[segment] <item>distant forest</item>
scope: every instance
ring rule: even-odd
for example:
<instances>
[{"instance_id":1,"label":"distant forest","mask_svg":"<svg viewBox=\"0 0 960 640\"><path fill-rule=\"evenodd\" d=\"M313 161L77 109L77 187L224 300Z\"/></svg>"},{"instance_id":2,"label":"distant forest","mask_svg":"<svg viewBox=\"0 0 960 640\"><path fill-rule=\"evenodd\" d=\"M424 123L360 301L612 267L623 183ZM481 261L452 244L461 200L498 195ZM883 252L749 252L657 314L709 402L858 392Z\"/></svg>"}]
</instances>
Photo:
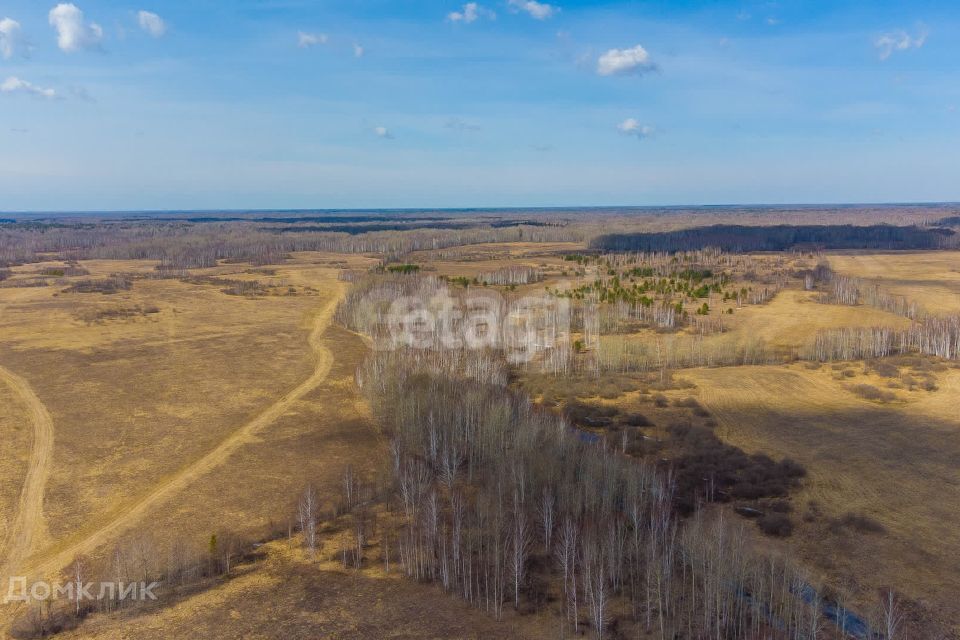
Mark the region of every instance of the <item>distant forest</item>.
<instances>
[{"instance_id":1,"label":"distant forest","mask_svg":"<svg viewBox=\"0 0 960 640\"><path fill-rule=\"evenodd\" d=\"M698 250L710 247L730 252L781 251L796 249L866 249L897 250L942 248L953 243L955 232L950 229L884 225L861 226L849 225L785 225L767 226L713 225L665 232L612 234L598 236L591 241L591 249L606 251L669 252Z\"/></svg>"}]
</instances>

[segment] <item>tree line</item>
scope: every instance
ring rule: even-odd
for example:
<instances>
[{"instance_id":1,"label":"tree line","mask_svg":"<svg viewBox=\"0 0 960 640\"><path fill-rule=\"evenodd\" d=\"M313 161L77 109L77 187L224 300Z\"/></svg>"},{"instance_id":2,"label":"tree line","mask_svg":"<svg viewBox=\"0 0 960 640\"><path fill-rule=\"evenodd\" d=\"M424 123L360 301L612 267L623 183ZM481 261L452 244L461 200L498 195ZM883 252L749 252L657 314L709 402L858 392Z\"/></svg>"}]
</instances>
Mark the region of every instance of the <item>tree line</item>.
<instances>
[{"instance_id":1,"label":"tree line","mask_svg":"<svg viewBox=\"0 0 960 640\"><path fill-rule=\"evenodd\" d=\"M957 241L955 232L949 229L934 227L879 225L860 226L850 225L781 225L768 226L716 225L661 232L617 233L598 236L589 243L594 250L622 252L636 251L647 252L667 252L690 251L713 248L736 253L766 251L853 249L905 250L910 249L936 249L955 246Z\"/></svg>"},{"instance_id":2,"label":"tree line","mask_svg":"<svg viewBox=\"0 0 960 640\"><path fill-rule=\"evenodd\" d=\"M161 269L183 269L215 266L221 260L250 262L256 265L275 264L283 261L287 254L298 251L327 251L349 253L376 253L389 257L397 257L415 251L489 242L516 242L577 241L583 238L583 231L563 226L492 226L489 221L476 221L453 228L443 228L439 222L432 227L390 230L351 229L351 233L313 230L294 227L280 231L245 221L194 223L182 220L86 221L0 225L0 268L51 259L134 259L159 261Z\"/></svg>"}]
</instances>

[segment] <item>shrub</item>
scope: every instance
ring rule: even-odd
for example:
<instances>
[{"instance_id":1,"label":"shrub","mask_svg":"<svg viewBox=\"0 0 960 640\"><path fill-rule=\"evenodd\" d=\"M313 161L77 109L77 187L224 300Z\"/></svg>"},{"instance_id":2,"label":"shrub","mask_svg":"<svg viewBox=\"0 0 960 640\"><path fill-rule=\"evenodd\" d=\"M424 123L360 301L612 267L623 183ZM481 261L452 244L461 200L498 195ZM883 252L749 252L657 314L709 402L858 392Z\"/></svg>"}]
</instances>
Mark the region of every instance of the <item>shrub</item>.
<instances>
[{"instance_id":1,"label":"shrub","mask_svg":"<svg viewBox=\"0 0 960 640\"><path fill-rule=\"evenodd\" d=\"M831 523L831 531L838 532L844 528L851 529L860 533L885 533L885 526L867 515L848 512L839 518L834 519Z\"/></svg>"},{"instance_id":2,"label":"shrub","mask_svg":"<svg viewBox=\"0 0 960 640\"><path fill-rule=\"evenodd\" d=\"M615 399L621 395L621 388L614 382L604 382L598 390L597 394L600 398L607 399Z\"/></svg>"},{"instance_id":3,"label":"shrub","mask_svg":"<svg viewBox=\"0 0 960 640\"><path fill-rule=\"evenodd\" d=\"M622 423L628 426L637 427L652 426L653 424L647 417L640 413L635 412L626 415L621 418Z\"/></svg>"},{"instance_id":4,"label":"shrub","mask_svg":"<svg viewBox=\"0 0 960 640\"><path fill-rule=\"evenodd\" d=\"M887 362L877 362L872 364L873 371L879 376L887 378L894 378L899 377L900 373L899 368L894 364Z\"/></svg>"},{"instance_id":5,"label":"shrub","mask_svg":"<svg viewBox=\"0 0 960 640\"><path fill-rule=\"evenodd\" d=\"M724 443L708 428L677 423L668 428L672 444L683 452L672 461L676 474L676 496L678 509L683 513L693 512L699 500L726 502L732 500L755 500L763 498L784 498L806 473L803 467L788 458L779 463L762 454L750 455L738 448Z\"/></svg>"},{"instance_id":6,"label":"shrub","mask_svg":"<svg viewBox=\"0 0 960 640\"><path fill-rule=\"evenodd\" d=\"M894 400L896 397L893 393L879 389L873 385L865 384L857 384L850 389L856 394L868 400L887 402Z\"/></svg>"},{"instance_id":7,"label":"shrub","mask_svg":"<svg viewBox=\"0 0 960 640\"><path fill-rule=\"evenodd\" d=\"M793 530L793 524L789 517L782 513L767 513L756 520L759 527L765 534L780 537L787 537L791 535Z\"/></svg>"},{"instance_id":8,"label":"shrub","mask_svg":"<svg viewBox=\"0 0 960 640\"><path fill-rule=\"evenodd\" d=\"M81 280L74 283L69 286L65 291L76 293L92 293L113 294L122 291L130 290L132 287L132 280L122 277L111 277L109 278L94 280Z\"/></svg>"},{"instance_id":9,"label":"shrub","mask_svg":"<svg viewBox=\"0 0 960 640\"><path fill-rule=\"evenodd\" d=\"M583 425L590 427L608 427L612 422L612 418L618 414L619 410L615 407L605 405L593 404L589 404L574 400L568 403L565 408L568 415L573 423Z\"/></svg>"},{"instance_id":10,"label":"shrub","mask_svg":"<svg viewBox=\"0 0 960 640\"><path fill-rule=\"evenodd\" d=\"M386 270L391 273L410 274L419 272L421 266L413 264L401 264L397 265L389 265Z\"/></svg>"},{"instance_id":11,"label":"shrub","mask_svg":"<svg viewBox=\"0 0 960 640\"><path fill-rule=\"evenodd\" d=\"M675 401L675 406L680 407L688 408L692 410L694 414L700 417L706 417L710 415L708 411L695 399L691 397L689 397L682 400Z\"/></svg>"}]
</instances>

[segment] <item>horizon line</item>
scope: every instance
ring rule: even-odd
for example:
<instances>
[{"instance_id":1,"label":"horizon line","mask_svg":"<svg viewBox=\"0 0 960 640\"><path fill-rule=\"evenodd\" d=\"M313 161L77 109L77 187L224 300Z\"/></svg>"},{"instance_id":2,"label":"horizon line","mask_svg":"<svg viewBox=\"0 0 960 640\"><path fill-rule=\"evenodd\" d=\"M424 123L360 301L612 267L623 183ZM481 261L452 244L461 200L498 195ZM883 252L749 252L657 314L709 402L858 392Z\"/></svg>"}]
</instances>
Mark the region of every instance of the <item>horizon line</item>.
<instances>
[{"instance_id":1,"label":"horizon line","mask_svg":"<svg viewBox=\"0 0 960 640\"><path fill-rule=\"evenodd\" d=\"M501 206L462 206L454 207L432 206L394 207L346 207L280 208L266 207L244 208L162 209L109 209L55 210L0 210L0 216L54 217L59 216L98 216L141 215L145 216L189 214L227 214L337 212L386 212L391 213L418 212L486 212L517 211L538 212L592 210L672 210L713 208L718 209L744 208L749 209L769 208L774 209L797 208L909 207L926 207L960 206L960 201L942 201L832 202L762 203L706 203L639 205L548 205L526 206L519 205Z\"/></svg>"}]
</instances>

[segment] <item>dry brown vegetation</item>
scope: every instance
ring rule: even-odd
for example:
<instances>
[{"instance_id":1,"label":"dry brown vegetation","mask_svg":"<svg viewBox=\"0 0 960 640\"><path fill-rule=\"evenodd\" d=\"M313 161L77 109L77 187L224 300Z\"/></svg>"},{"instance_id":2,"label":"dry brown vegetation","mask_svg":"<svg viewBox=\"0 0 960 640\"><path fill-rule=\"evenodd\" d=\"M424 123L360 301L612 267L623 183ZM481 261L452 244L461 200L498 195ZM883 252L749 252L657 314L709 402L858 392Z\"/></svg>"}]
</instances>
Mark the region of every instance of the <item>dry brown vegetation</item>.
<instances>
[{"instance_id":1,"label":"dry brown vegetation","mask_svg":"<svg viewBox=\"0 0 960 640\"><path fill-rule=\"evenodd\" d=\"M830 255L829 262L838 272L877 283L883 289L894 295L900 295L914 301L929 312L946 314L960 312L960 253L947 251L898 254L857 253Z\"/></svg>"},{"instance_id":2,"label":"dry brown vegetation","mask_svg":"<svg viewBox=\"0 0 960 640\"><path fill-rule=\"evenodd\" d=\"M810 480L793 501L801 515L788 544L824 576L831 576L851 592L865 598L883 585L895 585L912 599L929 603L934 619L957 620L956 600L951 594L960 593L955 550L960 543L956 510L951 506L960 490L956 461L960 451L960 431L950 389L956 389L960 377L954 368L941 374L941 391L921 393L896 405L880 404L858 393L857 386L833 379L829 371L792 368L711 369L683 373L698 386L700 399L719 420L718 434L726 441L745 449L795 458L809 470ZM849 527L851 513L877 525Z\"/></svg>"},{"instance_id":3,"label":"dry brown vegetation","mask_svg":"<svg viewBox=\"0 0 960 640\"><path fill-rule=\"evenodd\" d=\"M92 606L62 637L550 637L577 632L598 637L813 637L840 637L825 611L842 605L879 630L894 601L904 637L954 637L960 630L957 502L960 498L956 321L955 252L731 255L711 250L686 254L587 254L588 241L602 231L669 230L691 225L771 223L753 209L715 212L605 211L580 219L568 212L523 212L502 223L487 217L394 219L63 222L0 225L0 566L2 574L56 577L80 557L89 575L111 575L122 556L127 579L140 570L169 584L160 603L141 607ZM364 292L383 284L391 294L496 291L509 300L533 293L573 304L570 342L524 365L510 365L499 353L369 354L378 319L354 304ZM944 217L941 207L912 209L786 210L773 217L791 224L892 222L922 224ZM36 633L36 613L22 608L0 610L0 620L24 638ZM924 314L908 313L901 300L920 303Z\"/></svg>"}]
</instances>

